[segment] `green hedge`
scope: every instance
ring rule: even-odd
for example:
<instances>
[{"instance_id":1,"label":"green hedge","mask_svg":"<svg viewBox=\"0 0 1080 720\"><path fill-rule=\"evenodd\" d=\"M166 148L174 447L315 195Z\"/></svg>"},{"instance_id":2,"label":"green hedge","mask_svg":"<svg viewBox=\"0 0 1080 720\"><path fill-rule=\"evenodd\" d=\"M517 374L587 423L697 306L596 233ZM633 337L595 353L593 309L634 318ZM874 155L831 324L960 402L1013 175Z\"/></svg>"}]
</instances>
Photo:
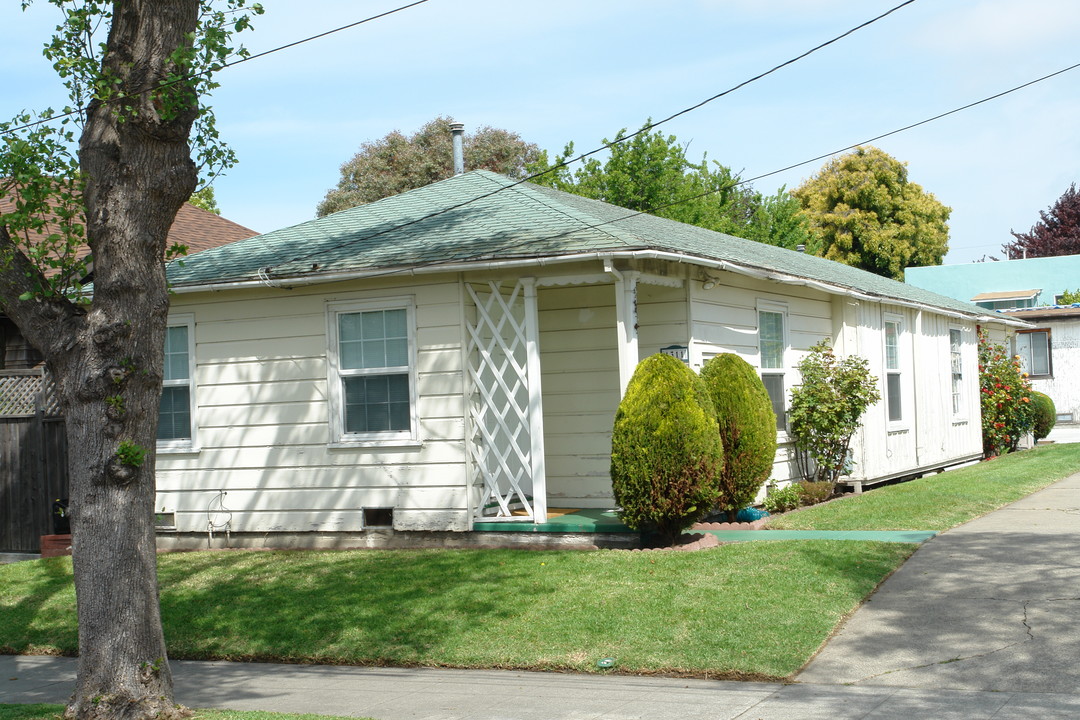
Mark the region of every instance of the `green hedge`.
<instances>
[{"instance_id":1,"label":"green hedge","mask_svg":"<svg viewBox=\"0 0 1080 720\"><path fill-rule=\"evenodd\" d=\"M629 527L643 531L654 530L672 544L687 527L701 518L711 507L716 497L718 476L723 466L723 450L718 433L716 415L712 401L701 379L682 362L666 355L658 354L647 358L638 365L616 414L612 434L611 476L615 500L621 508L620 518Z\"/></svg>"},{"instance_id":2,"label":"green hedge","mask_svg":"<svg viewBox=\"0 0 1080 720\"><path fill-rule=\"evenodd\" d=\"M727 512L732 522L736 513L754 502L760 489L771 474L776 452L777 424L769 396L756 370L736 354L724 353L708 360L700 372L716 409L725 462L719 481L719 491L716 507Z\"/></svg>"}]
</instances>

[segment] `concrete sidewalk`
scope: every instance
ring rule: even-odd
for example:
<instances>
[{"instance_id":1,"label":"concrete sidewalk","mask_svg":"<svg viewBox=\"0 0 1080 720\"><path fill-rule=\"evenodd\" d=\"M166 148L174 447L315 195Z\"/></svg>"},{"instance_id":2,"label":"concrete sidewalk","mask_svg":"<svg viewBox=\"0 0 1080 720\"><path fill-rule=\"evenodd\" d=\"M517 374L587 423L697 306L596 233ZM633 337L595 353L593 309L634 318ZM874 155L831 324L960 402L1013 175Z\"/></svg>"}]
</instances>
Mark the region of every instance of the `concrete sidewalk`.
<instances>
[{"instance_id":1,"label":"concrete sidewalk","mask_svg":"<svg viewBox=\"0 0 1080 720\"><path fill-rule=\"evenodd\" d=\"M1080 607L1080 473L1012 505L927 541L872 597L798 677L798 684L728 682L610 675L605 676L497 671L335 667L233 663L173 662L178 702L191 706L375 717L379 720L603 720L708 718L718 720L844 719L908 720L953 718L1007 720L1080 717L1080 632L1075 623ZM75 660L67 658L0 656L0 703L64 702L74 684Z\"/></svg>"},{"instance_id":2,"label":"concrete sidewalk","mask_svg":"<svg viewBox=\"0 0 1080 720\"><path fill-rule=\"evenodd\" d=\"M1080 503L1080 473L1006 507L944 533L924 544L857 612L797 678L801 682L832 682L871 686L917 687L1010 692L1078 692L1080 688Z\"/></svg>"},{"instance_id":3,"label":"concrete sidewalk","mask_svg":"<svg viewBox=\"0 0 1080 720\"><path fill-rule=\"evenodd\" d=\"M594 676L527 672L341 667L173 661L177 700L187 706L370 717L383 720L683 720L694 717L715 720L854 719L903 720L955 718L1038 719L1080 717L1080 694L987 692L942 689L858 687L840 685L752 683L625 676ZM74 683L75 660L66 658L0 656L0 703L64 703Z\"/></svg>"}]
</instances>

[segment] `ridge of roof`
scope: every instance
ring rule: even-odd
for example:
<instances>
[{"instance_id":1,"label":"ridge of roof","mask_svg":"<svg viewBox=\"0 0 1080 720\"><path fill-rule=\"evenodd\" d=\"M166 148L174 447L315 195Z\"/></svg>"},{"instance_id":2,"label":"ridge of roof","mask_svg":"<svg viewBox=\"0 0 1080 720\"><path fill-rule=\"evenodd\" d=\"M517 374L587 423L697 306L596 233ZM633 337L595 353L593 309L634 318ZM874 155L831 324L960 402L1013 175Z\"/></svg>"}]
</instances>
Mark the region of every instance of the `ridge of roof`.
<instances>
[{"instance_id":1,"label":"ridge of roof","mask_svg":"<svg viewBox=\"0 0 1080 720\"><path fill-rule=\"evenodd\" d=\"M476 170L403 193L207 251L170 266L170 280L175 288L271 279L283 281L353 272L408 272L426 268L501 260L520 260L581 254L656 251L685 257L688 262L703 261L727 263L751 270L803 279L880 298L933 306L972 316L989 316L985 308L832 261L639 212L554 189L516 180L485 170Z\"/></svg>"}]
</instances>

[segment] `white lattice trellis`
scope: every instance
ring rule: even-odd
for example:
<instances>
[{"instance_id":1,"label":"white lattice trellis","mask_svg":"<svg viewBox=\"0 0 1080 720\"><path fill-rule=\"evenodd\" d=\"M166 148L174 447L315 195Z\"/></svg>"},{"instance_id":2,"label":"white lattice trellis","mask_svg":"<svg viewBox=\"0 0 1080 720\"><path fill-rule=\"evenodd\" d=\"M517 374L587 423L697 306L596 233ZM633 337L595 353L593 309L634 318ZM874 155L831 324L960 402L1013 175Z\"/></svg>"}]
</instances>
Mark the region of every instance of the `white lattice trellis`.
<instances>
[{"instance_id":1,"label":"white lattice trellis","mask_svg":"<svg viewBox=\"0 0 1080 720\"><path fill-rule=\"evenodd\" d=\"M51 378L43 369L20 371L0 371L0 416L31 416L40 411L46 415L56 415L59 410Z\"/></svg>"},{"instance_id":2,"label":"white lattice trellis","mask_svg":"<svg viewBox=\"0 0 1080 720\"><path fill-rule=\"evenodd\" d=\"M542 477L542 465L537 462L537 447L543 448L536 433L542 433L538 421L538 365L530 361L530 316L526 294L531 286L520 280L508 292L498 283L490 282L478 290L470 284L465 285L476 309L475 321L467 323L468 333L469 374L471 389L470 417L473 435L470 449L473 471L473 486L479 491L476 506L476 519L535 521L539 511L546 515L546 503L543 498L543 483L536 484L538 471Z\"/></svg>"}]
</instances>

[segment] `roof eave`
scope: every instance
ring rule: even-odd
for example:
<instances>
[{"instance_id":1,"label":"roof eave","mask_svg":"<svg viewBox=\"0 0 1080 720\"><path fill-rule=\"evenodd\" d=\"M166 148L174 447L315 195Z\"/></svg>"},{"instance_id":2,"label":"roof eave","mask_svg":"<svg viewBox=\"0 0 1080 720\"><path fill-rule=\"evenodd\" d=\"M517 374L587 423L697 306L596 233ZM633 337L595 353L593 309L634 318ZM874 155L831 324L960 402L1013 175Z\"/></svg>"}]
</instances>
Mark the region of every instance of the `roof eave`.
<instances>
[{"instance_id":1,"label":"roof eave","mask_svg":"<svg viewBox=\"0 0 1080 720\"><path fill-rule=\"evenodd\" d=\"M871 302L894 304L919 310L927 310L950 317L963 318L980 322L993 322L1015 327L1030 327L1030 323L993 314L966 312L892 296L875 294L838 284L826 282L778 271L768 268L664 250L646 249L609 250L564 255L544 256L529 256L500 260L454 262L411 266L303 274L219 283L200 283L189 285L174 285L172 289L175 294L182 294L268 287L285 288L398 275L411 276L441 273L514 268L574 263L592 260L634 259L649 259L679 262L692 262L706 268L721 270L795 286L811 287L830 294L847 296Z\"/></svg>"}]
</instances>

